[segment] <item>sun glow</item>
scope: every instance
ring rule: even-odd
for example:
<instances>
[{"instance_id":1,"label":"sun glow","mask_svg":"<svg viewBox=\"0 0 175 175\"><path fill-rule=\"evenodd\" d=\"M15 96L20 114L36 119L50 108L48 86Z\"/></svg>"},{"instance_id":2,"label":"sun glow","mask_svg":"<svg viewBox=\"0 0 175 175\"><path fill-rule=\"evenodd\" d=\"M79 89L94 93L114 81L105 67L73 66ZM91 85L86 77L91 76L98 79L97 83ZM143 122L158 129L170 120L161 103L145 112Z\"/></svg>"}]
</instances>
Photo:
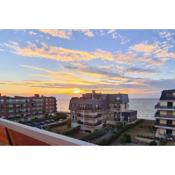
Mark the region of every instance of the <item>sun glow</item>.
<instances>
[{"instance_id":1,"label":"sun glow","mask_svg":"<svg viewBox=\"0 0 175 175\"><path fill-rule=\"evenodd\" d=\"M73 88L73 92L74 94L78 94L82 91L78 88L74 89Z\"/></svg>"}]
</instances>

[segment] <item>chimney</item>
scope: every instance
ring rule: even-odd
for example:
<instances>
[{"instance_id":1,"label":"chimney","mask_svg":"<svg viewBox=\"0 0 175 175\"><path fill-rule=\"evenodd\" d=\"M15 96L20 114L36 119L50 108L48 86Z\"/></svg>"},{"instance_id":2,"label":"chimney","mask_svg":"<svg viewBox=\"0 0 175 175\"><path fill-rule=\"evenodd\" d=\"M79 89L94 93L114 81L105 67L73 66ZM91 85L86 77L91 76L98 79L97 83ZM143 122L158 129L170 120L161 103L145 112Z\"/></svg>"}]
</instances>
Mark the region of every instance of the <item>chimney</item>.
<instances>
[{"instance_id":1,"label":"chimney","mask_svg":"<svg viewBox=\"0 0 175 175\"><path fill-rule=\"evenodd\" d=\"M34 94L34 97L39 97L39 94Z\"/></svg>"},{"instance_id":2,"label":"chimney","mask_svg":"<svg viewBox=\"0 0 175 175\"><path fill-rule=\"evenodd\" d=\"M92 90L92 99L94 99L95 91L96 90Z\"/></svg>"}]
</instances>

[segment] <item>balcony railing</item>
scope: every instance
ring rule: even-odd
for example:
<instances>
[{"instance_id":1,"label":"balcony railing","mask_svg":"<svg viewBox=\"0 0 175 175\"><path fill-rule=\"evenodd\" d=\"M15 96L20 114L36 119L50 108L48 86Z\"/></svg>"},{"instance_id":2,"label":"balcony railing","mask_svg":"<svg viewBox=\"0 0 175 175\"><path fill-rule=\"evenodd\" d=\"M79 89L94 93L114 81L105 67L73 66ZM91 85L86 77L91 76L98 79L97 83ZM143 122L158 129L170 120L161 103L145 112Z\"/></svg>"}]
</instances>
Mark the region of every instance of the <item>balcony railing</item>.
<instances>
[{"instance_id":1,"label":"balcony railing","mask_svg":"<svg viewBox=\"0 0 175 175\"><path fill-rule=\"evenodd\" d=\"M81 146L86 146L95 145L93 144L76 139L59 134L54 133L43 130L33 127L28 126L14 122L4 119L0 119L0 142L5 144L8 145L22 145L20 146L27 145L57 145L64 146L68 145L73 146L78 146L83 145Z\"/></svg>"},{"instance_id":2,"label":"balcony railing","mask_svg":"<svg viewBox=\"0 0 175 175\"><path fill-rule=\"evenodd\" d=\"M160 103L159 103L155 105L156 110L157 108L166 109L175 109L175 106L161 106Z\"/></svg>"},{"instance_id":3,"label":"balcony railing","mask_svg":"<svg viewBox=\"0 0 175 175\"><path fill-rule=\"evenodd\" d=\"M80 109L76 110L76 113L80 113L86 115L96 115L101 114L107 111L106 109L101 110L103 109L99 110L78 110Z\"/></svg>"},{"instance_id":4,"label":"balcony railing","mask_svg":"<svg viewBox=\"0 0 175 175\"><path fill-rule=\"evenodd\" d=\"M156 112L155 115L156 118L161 118L170 119L174 119L175 121L175 115L162 115L158 112Z\"/></svg>"},{"instance_id":5,"label":"balcony railing","mask_svg":"<svg viewBox=\"0 0 175 175\"><path fill-rule=\"evenodd\" d=\"M170 129L174 129L175 131L175 125L171 124L163 124L159 122L156 121L155 123L155 127L162 128Z\"/></svg>"}]
</instances>

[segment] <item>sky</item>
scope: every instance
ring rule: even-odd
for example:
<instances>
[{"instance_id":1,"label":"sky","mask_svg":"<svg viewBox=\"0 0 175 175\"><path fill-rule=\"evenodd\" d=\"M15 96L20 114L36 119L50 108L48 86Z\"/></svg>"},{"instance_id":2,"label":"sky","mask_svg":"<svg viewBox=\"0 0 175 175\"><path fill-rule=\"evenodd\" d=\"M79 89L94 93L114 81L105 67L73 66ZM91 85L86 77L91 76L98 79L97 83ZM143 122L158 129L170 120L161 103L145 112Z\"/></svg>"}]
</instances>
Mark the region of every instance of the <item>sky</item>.
<instances>
[{"instance_id":1,"label":"sky","mask_svg":"<svg viewBox=\"0 0 175 175\"><path fill-rule=\"evenodd\" d=\"M32 95L36 93L46 95L60 95L58 94L78 95L95 90L102 93L126 93L135 98L154 98L159 97L162 89L175 89L175 30L92 30L88 29L84 30L70 30L42 29L40 30L0 30L0 93L3 95Z\"/></svg>"}]
</instances>

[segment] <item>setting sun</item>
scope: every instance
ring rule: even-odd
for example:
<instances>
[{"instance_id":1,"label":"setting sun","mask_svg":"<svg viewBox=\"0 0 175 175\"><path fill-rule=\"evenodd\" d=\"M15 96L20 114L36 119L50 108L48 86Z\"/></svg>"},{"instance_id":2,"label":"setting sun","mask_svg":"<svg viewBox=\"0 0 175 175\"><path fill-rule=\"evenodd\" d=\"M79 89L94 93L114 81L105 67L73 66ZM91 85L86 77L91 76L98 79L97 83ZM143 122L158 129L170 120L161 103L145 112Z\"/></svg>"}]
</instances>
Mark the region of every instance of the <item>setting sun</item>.
<instances>
[{"instance_id":1,"label":"setting sun","mask_svg":"<svg viewBox=\"0 0 175 175\"><path fill-rule=\"evenodd\" d=\"M78 87L77 89L73 89L73 93L75 94L79 94L81 91Z\"/></svg>"}]
</instances>

